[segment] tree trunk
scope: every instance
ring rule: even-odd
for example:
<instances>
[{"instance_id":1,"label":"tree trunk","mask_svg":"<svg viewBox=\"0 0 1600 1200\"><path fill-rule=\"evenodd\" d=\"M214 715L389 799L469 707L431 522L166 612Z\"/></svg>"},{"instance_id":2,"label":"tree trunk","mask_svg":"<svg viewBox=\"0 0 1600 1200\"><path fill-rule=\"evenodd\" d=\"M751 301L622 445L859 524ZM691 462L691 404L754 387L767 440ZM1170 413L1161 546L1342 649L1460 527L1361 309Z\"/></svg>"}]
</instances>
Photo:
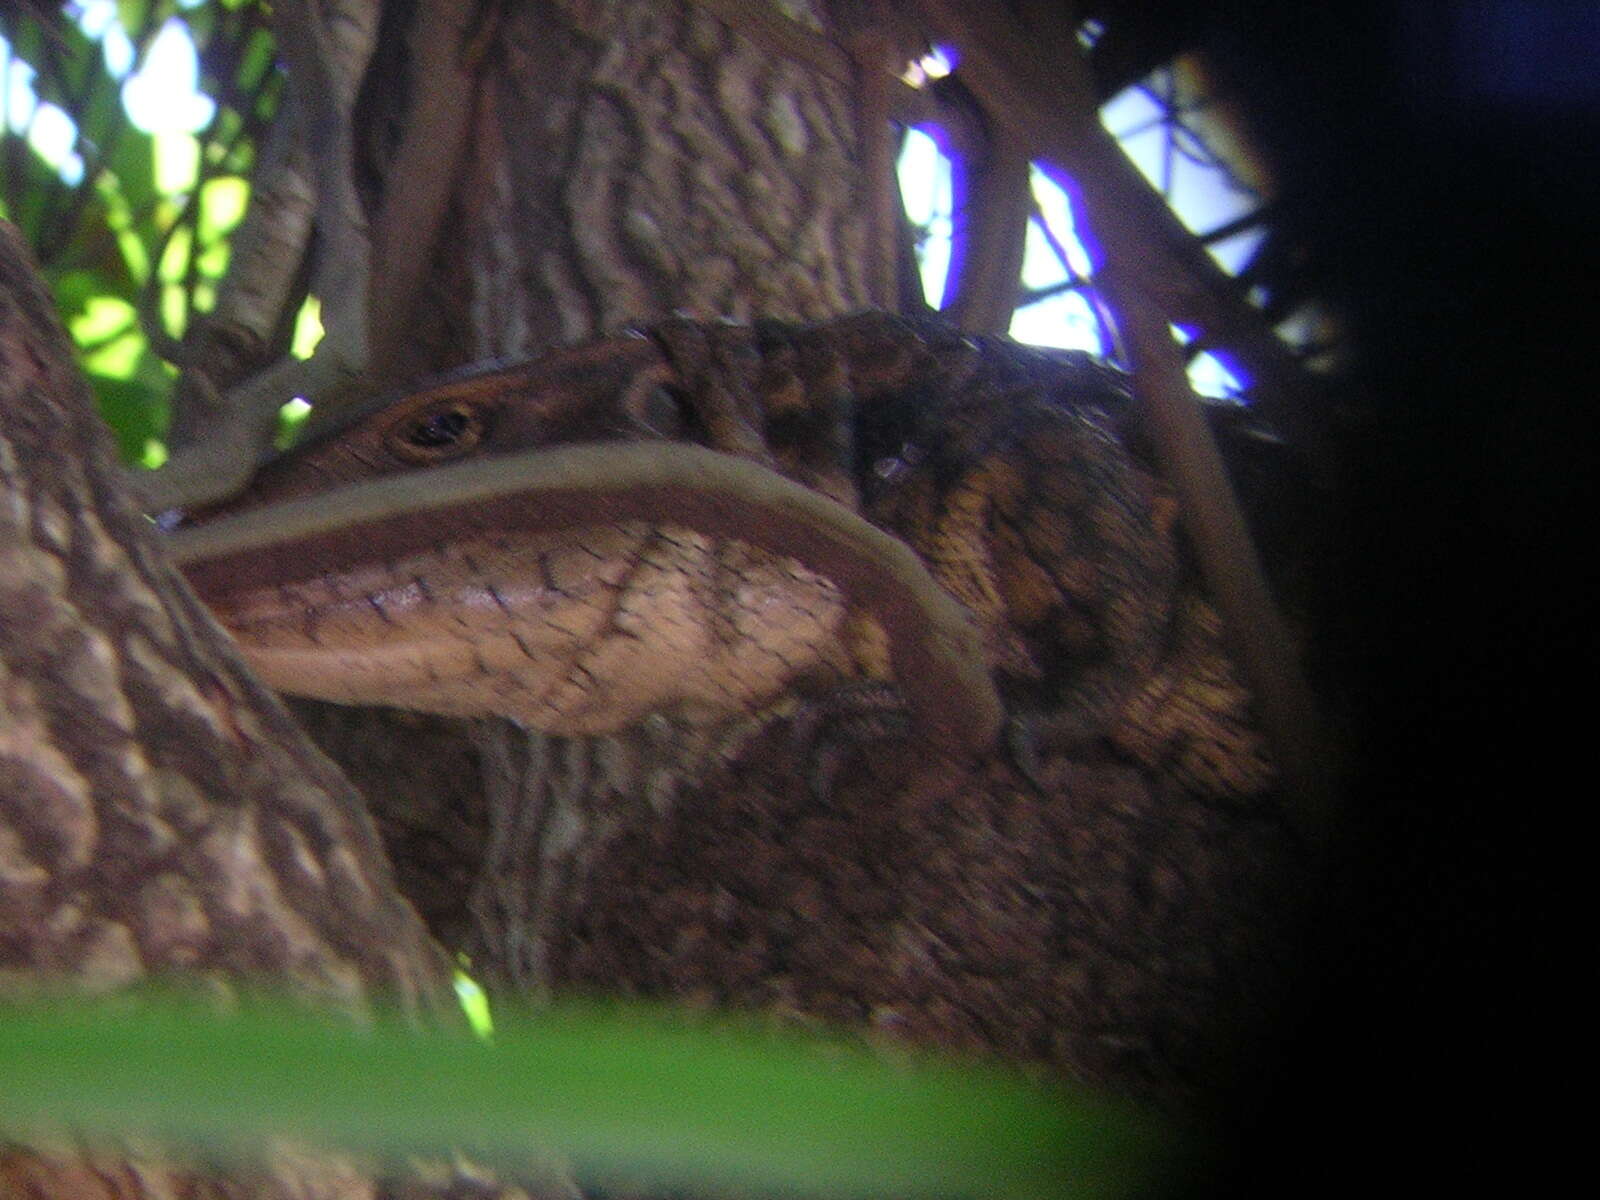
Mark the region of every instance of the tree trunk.
<instances>
[{"instance_id":1,"label":"tree trunk","mask_svg":"<svg viewBox=\"0 0 1600 1200\"><path fill-rule=\"evenodd\" d=\"M0 225L0 833L0 993L13 1000L66 986L95 995L157 980L190 982L229 996L255 988L290 991L358 1014L378 998L398 1002L419 1021L458 1020L446 957L396 889L391 868L359 795L240 663L232 644L165 560L153 529L121 491L109 443L47 295L10 225ZM199 1183L191 1173L151 1161L131 1172L111 1152L88 1158L0 1152L0 1195L141 1197ZM361 1175L352 1168L285 1153L250 1177L261 1195L352 1195Z\"/></svg>"},{"instance_id":2,"label":"tree trunk","mask_svg":"<svg viewBox=\"0 0 1600 1200\"><path fill-rule=\"evenodd\" d=\"M405 364L413 374L491 358L516 359L678 312L695 317L820 319L868 305L866 204L868 183L860 165L860 132L850 88L782 57L726 26L708 5L631 1L617 4L541 3L508 6L476 75L476 105L450 205L449 238L441 240L419 305L396 345L428 350ZM376 124L404 97L375 95L363 115ZM390 171L383 179L381 204L411 181Z\"/></svg>"}]
</instances>

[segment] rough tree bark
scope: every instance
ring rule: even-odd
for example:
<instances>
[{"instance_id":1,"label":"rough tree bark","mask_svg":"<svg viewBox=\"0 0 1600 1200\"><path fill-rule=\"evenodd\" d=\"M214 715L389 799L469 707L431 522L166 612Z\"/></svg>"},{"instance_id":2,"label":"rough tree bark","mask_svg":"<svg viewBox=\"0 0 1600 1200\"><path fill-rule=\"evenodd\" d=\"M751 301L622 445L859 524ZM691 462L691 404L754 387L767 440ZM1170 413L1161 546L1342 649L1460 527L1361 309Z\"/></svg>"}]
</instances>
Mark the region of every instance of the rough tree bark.
<instances>
[{"instance_id":1,"label":"rough tree bark","mask_svg":"<svg viewBox=\"0 0 1600 1200\"><path fill-rule=\"evenodd\" d=\"M357 1013L378 997L395 1000L421 1021L456 1020L447 959L395 887L391 868L359 795L243 667L229 640L163 559L154 531L122 491L108 441L48 296L11 228L0 224L0 993L12 1000L63 987L104 994L136 983L175 978L228 995L252 988L283 989ZM140 1197L207 1185L205 1176L148 1159L133 1171L112 1152L84 1156L0 1150L0 1195ZM237 1183L262 1195L354 1195L363 1176L353 1166L285 1153Z\"/></svg>"}]
</instances>

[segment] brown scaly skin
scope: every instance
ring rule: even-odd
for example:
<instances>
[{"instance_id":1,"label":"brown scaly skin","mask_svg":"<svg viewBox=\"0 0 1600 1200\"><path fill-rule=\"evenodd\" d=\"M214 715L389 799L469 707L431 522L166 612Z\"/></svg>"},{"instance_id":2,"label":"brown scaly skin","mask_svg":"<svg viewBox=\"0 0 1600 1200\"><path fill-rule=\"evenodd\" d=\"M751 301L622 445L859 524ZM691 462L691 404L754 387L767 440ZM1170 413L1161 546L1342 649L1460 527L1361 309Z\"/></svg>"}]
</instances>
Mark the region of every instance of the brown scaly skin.
<instances>
[{"instance_id":1,"label":"brown scaly skin","mask_svg":"<svg viewBox=\"0 0 1600 1200\"><path fill-rule=\"evenodd\" d=\"M979 616L985 653L1016 727L1010 754L933 755L898 711L872 621L842 616L850 657L827 687L796 680L805 699L708 727L674 714L601 737L516 738L498 723L477 726L514 763L512 809L468 796L455 817L437 818L394 795L401 767L388 750L357 775L392 836L407 892L448 946L470 953L475 974L508 991L640 995L836 1024L930 1045L1000 1054L1191 1112L1227 1083L1277 1007L1288 959L1286 880L1304 888L1304 865L1287 833L1243 692L1180 551L1175 506L1140 457L1121 378L1080 357L961 337L937 326L868 313L811 327L671 324L648 338L621 338L439 383L363 415L268 467L238 506L326 490L338 482L563 441L683 438L756 459L841 501L912 546L938 581ZM408 719L402 754L438 730L430 718ZM346 736L327 708L310 708L335 743Z\"/></svg>"},{"instance_id":2,"label":"brown scaly skin","mask_svg":"<svg viewBox=\"0 0 1600 1200\"><path fill-rule=\"evenodd\" d=\"M1015 719L1025 722L1028 738L1083 749L1099 739L1153 770L1171 771L1182 784L1205 794L1247 795L1264 790L1272 777L1264 745L1250 723L1248 694L1222 648L1220 620L1181 569L1174 502L1151 472L1125 447L1120 426L1132 419L1118 377L1082 357L1029 350L999 339L968 340L929 325L915 341L905 340L902 323L869 319L845 327L850 359L895 365L866 401L882 406L910 396L921 403L914 428L896 452L874 464L865 515L911 544L945 588L978 616L989 637L991 660Z\"/></svg>"}]
</instances>

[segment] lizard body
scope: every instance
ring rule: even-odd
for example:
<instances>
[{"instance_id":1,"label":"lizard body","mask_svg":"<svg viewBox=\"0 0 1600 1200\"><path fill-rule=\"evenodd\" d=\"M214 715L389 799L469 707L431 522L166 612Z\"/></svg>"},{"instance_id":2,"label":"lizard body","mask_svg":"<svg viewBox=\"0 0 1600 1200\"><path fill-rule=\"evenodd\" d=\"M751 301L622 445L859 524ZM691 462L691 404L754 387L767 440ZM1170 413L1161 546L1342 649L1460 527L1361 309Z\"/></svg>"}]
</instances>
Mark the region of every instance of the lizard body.
<instances>
[{"instance_id":1,"label":"lizard body","mask_svg":"<svg viewBox=\"0 0 1600 1200\"><path fill-rule=\"evenodd\" d=\"M788 689L893 677L922 725L950 745L991 743L998 718L994 692L1046 739L1105 745L1208 794L1259 791L1271 774L1210 609L1183 570L1171 498L1123 437L1127 401L1117 376L1083 357L1029 350L999 339L969 340L936 325L865 313L815 326L662 323L649 338L611 339L516 366L456 377L363 412L263 469L244 496L198 516L193 538L241 519L337 498L391 477L388 521L353 531L337 512L286 552L184 550L186 571L273 685L291 692L461 714L497 712L555 732L603 732L665 707L693 716L750 710ZM498 519L468 519L466 507L429 507L429 493L475 464L547 461L551 448L598 453L561 492L530 490L541 516L509 518L518 484L505 479L494 494ZM882 585L882 551L832 509L857 515L915 553L911 563L971 615L969 629L910 584L910 598ZM609 478L622 445L682 460L675 492ZM696 478L684 445L754 470L751 486ZM793 517L761 475L800 485L820 498L809 516ZM827 525L836 541L798 552Z\"/></svg>"}]
</instances>

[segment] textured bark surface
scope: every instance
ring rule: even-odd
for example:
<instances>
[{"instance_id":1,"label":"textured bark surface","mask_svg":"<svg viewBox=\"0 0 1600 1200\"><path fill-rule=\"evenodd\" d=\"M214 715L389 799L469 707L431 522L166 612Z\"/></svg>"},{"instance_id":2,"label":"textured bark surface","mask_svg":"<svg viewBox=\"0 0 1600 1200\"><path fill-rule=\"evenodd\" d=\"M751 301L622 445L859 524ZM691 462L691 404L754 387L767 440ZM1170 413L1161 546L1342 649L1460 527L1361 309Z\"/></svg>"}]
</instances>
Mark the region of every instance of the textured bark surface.
<instances>
[{"instance_id":1,"label":"textured bark surface","mask_svg":"<svg viewBox=\"0 0 1600 1200\"><path fill-rule=\"evenodd\" d=\"M856 159L857 128L850 90L767 53L694 4L631 2L619 4L541 3L509 6L479 78L479 110L447 240L428 291L435 300L419 318L412 341L430 348L415 368L426 371L485 358L521 356L678 311L694 316L821 318L867 304L863 174Z\"/></svg>"},{"instance_id":2,"label":"textured bark surface","mask_svg":"<svg viewBox=\"0 0 1600 1200\"><path fill-rule=\"evenodd\" d=\"M728 764L706 773L664 806L594 788L545 834L580 832L577 851L548 857L538 874L559 870L563 886L543 886L540 921L557 932L541 947L558 986L666 995L714 1006L748 1007L1043 1064L1148 1100L1184 1105L1230 1081L1250 1041L1276 1013L1284 945L1264 913L1293 863L1270 803L1229 807L1150 780L1126 764L1074 762L1067 754L1047 755L1034 785L1002 760L928 766L915 743L874 747L837 775L825 799L807 786L815 765L787 722L778 722Z\"/></svg>"},{"instance_id":3,"label":"textured bark surface","mask_svg":"<svg viewBox=\"0 0 1600 1200\"><path fill-rule=\"evenodd\" d=\"M353 1005L381 991L420 1011L435 1010L446 998L444 962L414 914L394 893L389 867L355 791L299 733L277 700L244 674L232 645L161 557L152 528L118 493L108 447L49 301L7 232L0 288L0 555L0 660L6 692L0 716L0 951L9 982L58 976L94 991L119 987L167 970L271 982Z\"/></svg>"},{"instance_id":4,"label":"textured bark surface","mask_svg":"<svg viewBox=\"0 0 1600 1200\"><path fill-rule=\"evenodd\" d=\"M357 1012L376 999L396 1001L420 1020L456 1020L447 962L412 908L399 897L385 853L356 791L296 727L279 702L246 674L230 642L162 557L152 528L120 492L108 442L48 297L9 226L0 225L0 997L17 1000L51 988L100 994L159 979L228 994L262 986ZM65 1146L39 1151L0 1146L0 1196L126 1198L169 1196L357 1197L374 1194L370 1174L348 1163L280 1150L239 1174L197 1173L147 1147L131 1158L120 1148Z\"/></svg>"}]
</instances>

